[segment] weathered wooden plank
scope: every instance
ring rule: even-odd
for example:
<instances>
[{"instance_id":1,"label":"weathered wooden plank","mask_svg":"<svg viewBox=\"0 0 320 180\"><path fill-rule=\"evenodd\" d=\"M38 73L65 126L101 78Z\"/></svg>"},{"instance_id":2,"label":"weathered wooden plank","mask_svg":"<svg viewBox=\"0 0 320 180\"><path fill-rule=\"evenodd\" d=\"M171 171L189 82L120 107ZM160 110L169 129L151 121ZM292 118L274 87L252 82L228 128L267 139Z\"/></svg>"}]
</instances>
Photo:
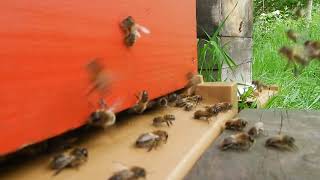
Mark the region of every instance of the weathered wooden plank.
<instances>
[{"instance_id":1,"label":"weathered wooden plank","mask_svg":"<svg viewBox=\"0 0 320 180\"><path fill-rule=\"evenodd\" d=\"M252 82L252 76L251 78L252 70L252 64L251 62L247 62L236 66L234 69L228 68L227 67L222 70L222 80L224 80L229 81L242 83L249 84Z\"/></svg>"},{"instance_id":2,"label":"weathered wooden plank","mask_svg":"<svg viewBox=\"0 0 320 180\"><path fill-rule=\"evenodd\" d=\"M253 1L251 0L229 0L227 1L222 1L221 6L221 17L218 17L222 20L226 19L229 14L231 14L230 15L226 21L220 36L226 36L247 37L252 37L253 25Z\"/></svg>"},{"instance_id":3,"label":"weathered wooden plank","mask_svg":"<svg viewBox=\"0 0 320 180\"><path fill-rule=\"evenodd\" d=\"M189 173L185 179L188 180L196 179L209 180L222 179L228 180L235 179L303 179L311 180L320 177L320 157L319 159L320 147L319 143L320 137L320 132L318 131L320 127L320 112L312 111L307 112L303 111L271 110L245 110L241 112L240 116L248 121L250 126L261 119L265 125L266 135L270 136L278 134L281 129L281 132L292 136L296 139L296 143L300 150L293 152L280 152L276 150L264 148L265 140L269 137L259 137L257 141L250 151L246 152L223 152L218 149L219 144L223 138L234 133L226 130L211 146ZM281 119L283 119L281 128Z\"/></svg>"},{"instance_id":4,"label":"weathered wooden plank","mask_svg":"<svg viewBox=\"0 0 320 180\"><path fill-rule=\"evenodd\" d=\"M253 58L252 50L253 44L253 40L252 38L232 37L221 37L221 42L222 46L224 46L226 51L227 51L236 64L239 65L244 63L251 62ZM227 63L226 65L225 63L223 67L227 67Z\"/></svg>"}]
</instances>

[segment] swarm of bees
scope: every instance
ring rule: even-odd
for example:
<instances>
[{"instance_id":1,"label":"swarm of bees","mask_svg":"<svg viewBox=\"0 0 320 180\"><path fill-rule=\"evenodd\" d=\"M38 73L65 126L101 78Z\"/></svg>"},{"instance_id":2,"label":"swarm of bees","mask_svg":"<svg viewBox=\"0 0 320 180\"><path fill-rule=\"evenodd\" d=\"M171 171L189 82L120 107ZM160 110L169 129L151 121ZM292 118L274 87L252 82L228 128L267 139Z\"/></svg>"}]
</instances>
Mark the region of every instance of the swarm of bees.
<instances>
[{"instance_id":1,"label":"swarm of bees","mask_svg":"<svg viewBox=\"0 0 320 180\"><path fill-rule=\"evenodd\" d=\"M123 20L120 24L120 26L124 32L125 33L125 37L124 41L127 47L131 47L132 46L136 43L137 39L141 37L141 33L150 34L150 30L143 26L136 23L132 16L129 16Z\"/></svg>"},{"instance_id":2,"label":"swarm of bees","mask_svg":"<svg viewBox=\"0 0 320 180\"><path fill-rule=\"evenodd\" d=\"M297 66L301 66L303 68L308 65L311 61L316 60L320 60L320 41L310 40L306 40L303 36L291 29L286 32L287 37L295 43L293 47L288 46L284 46L279 49L279 53L287 58L288 62L287 68L288 67L292 64L293 64L294 68L294 72L296 75L299 71Z\"/></svg>"},{"instance_id":3,"label":"swarm of bees","mask_svg":"<svg viewBox=\"0 0 320 180\"><path fill-rule=\"evenodd\" d=\"M148 152L152 150L153 149L157 148L159 145L164 144L167 142L168 137L168 133L165 131L159 130L158 130L151 132L142 134L137 138L136 143L135 142L136 147L141 148L148 148Z\"/></svg>"},{"instance_id":4,"label":"swarm of bees","mask_svg":"<svg viewBox=\"0 0 320 180\"><path fill-rule=\"evenodd\" d=\"M145 169L141 167L135 166L134 166L129 169L125 169L114 173L108 180L137 180L141 178L146 178L146 174L147 174Z\"/></svg>"},{"instance_id":5,"label":"swarm of bees","mask_svg":"<svg viewBox=\"0 0 320 180\"><path fill-rule=\"evenodd\" d=\"M60 173L63 169L68 168L76 168L83 164L87 161L88 157L88 152L86 148L82 148L79 147L75 148L68 154L64 154L66 153L55 155L50 164L50 168L54 170L55 170L54 176Z\"/></svg>"}]
</instances>

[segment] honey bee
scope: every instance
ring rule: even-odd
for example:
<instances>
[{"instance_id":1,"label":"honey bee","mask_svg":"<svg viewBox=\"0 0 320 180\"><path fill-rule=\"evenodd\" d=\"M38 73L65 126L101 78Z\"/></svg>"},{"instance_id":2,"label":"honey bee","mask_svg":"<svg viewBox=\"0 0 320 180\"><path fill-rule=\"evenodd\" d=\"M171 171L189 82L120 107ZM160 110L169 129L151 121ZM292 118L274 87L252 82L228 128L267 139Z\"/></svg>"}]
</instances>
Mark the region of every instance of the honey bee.
<instances>
[{"instance_id":1,"label":"honey bee","mask_svg":"<svg viewBox=\"0 0 320 180\"><path fill-rule=\"evenodd\" d=\"M91 113L90 118L89 116L88 124L95 127L100 127L105 128L114 124L115 124L116 120L116 116L114 112L113 113L114 107L115 106L108 108L107 109L106 104L103 98L102 100L101 98L100 103L101 108Z\"/></svg>"},{"instance_id":2,"label":"honey bee","mask_svg":"<svg viewBox=\"0 0 320 180\"><path fill-rule=\"evenodd\" d=\"M255 81L252 81L252 84L256 86L256 88L258 91L259 92L263 92L261 91L265 88L267 88L267 86L261 82L257 80L253 80Z\"/></svg>"},{"instance_id":3,"label":"honey bee","mask_svg":"<svg viewBox=\"0 0 320 180\"><path fill-rule=\"evenodd\" d=\"M216 115L221 112L225 112L232 109L233 105L232 107L232 104L226 102L223 102L215 104L212 106L207 106L205 107L207 111L208 111L213 114Z\"/></svg>"},{"instance_id":4,"label":"honey bee","mask_svg":"<svg viewBox=\"0 0 320 180\"><path fill-rule=\"evenodd\" d=\"M264 124L261 122L257 122L253 127L249 129L248 134L253 137L255 137L253 138L257 137L264 132Z\"/></svg>"},{"instance_id":5,"label":"honey bee","mask_svg":"<svg viewBox=\"0 0 320 180\"><path fill-rule=\"evenodd\" d=\"M267 139L265 145L267 147L271 147L280 150L285 150L289 151L298 149L296 145L295 144L295 139L293 137L286 135L278 135Z\"/></svg>"},{"instance_id":6,"label":"honey bee","mask_svg":"<svg viewBox=\"0 0 320 180\"><path fill-rule=\"evenodd\" d=\"M68 154L60 154L54 157L50 164L50 168L57 171L53 174L55 175L59 174L62 170L68 167L75 168L73 167L78 167L87 161L88 157L88 152L86 148L80 148L78 147L74 149Z\"/></svg>"},{"instance_id":7,"label":"honey bee","mask_svg":"<svg viewBox=\"0 0 320 180\"><path fill-rule=\"evenodd\" d=\"M228 137L223 140L220 146L221 150L225 151L226 150L236 150L245 151L250 149L251 148L255 141L250 135L244 132L240 133L237 134L233 135L232 135Z\"/></svg>"},{"instance_id":8,"label":"honey bee","mask_svg":"<svg viewBox=\"0 0 320 180\"><path fill-rule=\"evenodd\" d=\"M103 94L108 90L110 82L110 78L108 78L108 76L103 65L101 64L100 59L97 58L93 60L88 64L87 65L87 70L89 74L90 78L91 87L87 93L87 96L89 96L92 92L97 91L102 94Z\"/></svg>"},{"instance_id":9,"label":"honey bee","mask_svg":"<svg viewBox=\"0 0 320 180\"><path fill-rule=\"evenodd\" d=\"M247 126L248 122L242 119L238 118L235 118L231 120L228 120L225 124L226 129L230 130L241 131Z\"/></svg>"},{"instance_id":10,"label":"honey bee","mask_svg":"<svg viewBox=\"0 0 320 180\"><path fill-rule=\"evenodd\" d=\"M176 102L179 97L179 95L175 93L171 93L173 94L169 94L167 100L168 98L168 102L170 103L172 103Z\"/></svg>"},{"instance_id":11,"label":"honey bee","mask_svg":"<svg viewBox=\"0 0 320 180\"><path fill-rule=\"evenodd\" d=\"M146 178L146 170L143 168L136 166L134 166L129 169L125 169L114 173L108 180L137 180L141 178Z\"/></svg>"},{"instance_id":12,"label":"honey bee","mask_svg":"<svg viewBox=\"0 0 320 180\"><path fill-rule=\"evenodd\" d=\"M288 38L294 42L297 42L300 37L300 34L299 34L291 29L287 31L286 34Z\"/></svg>"},{"instance_id":13,"label":"honey bee","mask_svg":"<svg viewBox=\"0 0 320 180\"><path fill-rule=\"evenodd\" d=\"M187 102L185 98L181 98L177 99L175 106L176 104L176 107L185 107L187 104Z\"/></svg>"},{"instance_id":14,"label":"honey bee","mask_svg":"<svg viewBox=\"0 0 320 180\"><path fill-rule=\"evenodd\" d=\"M173 124L172 120L173 121L175 120L175 116L171 114L167 114L162 117L162 116L155 117L153 120L153 125L156 126L160 126L162 123L166 123L169 128L171 124L172 126Z\"/></svg>"},{"instance_id":15,"label":"honey bee","mask_svg":"<svg viewBox=\"0 0 320 180\"><path fill-rule=\"evenodd\" d=\"M187 95L190 96L194 95L196 90L197 85L202 82L199 77L198 79L197 75L191 72L188 72L186 76L188 81L187 85L185 87L187 90Z\"/></svg>"},{"instance_id":16,"label":"honey bee","mask_svg":"<svg viewBox=\"0 0 320 180\"><path fill-rule=\"evenodd\" d=\"M168 101L166 97L162 97L158 99L157 102L160 107L164 107L168 106Z\"/></svg>"},{"instance_id":17,"label":"honey bee","mask_svg":"<svg viewBox=\"0 0 320 180\"><path fill-rule=\"evenodd\" d=\"M305 42L304 45L307 52L311 60L312 59L320 59L320 41L313 41L309 40Z\"/></svg>"},{"instance_id":18,"label":"honey bee","mask_svg":"<svg viewBox=\"0 0 320 180\"><path fill-rule=\"evenodd\" d=\"M288 60L289 64L292 63L297 63L305 66L306 65L309 63L309 60L306 53L308 53L303 48L298 46L294 48L292 48L284 46L285 47L283 47L279 49L279 53L285 56Z\"/></svg>"},{"instance_id":19,"label":"honey bee","mask_svg":"<svg viewBox=\"0 0 320 180\"><path fill-rule=\"evenodd\" d=\"M166 143L168 138L168 134L166 131L158 130L157 131L149 132L150 133L145 133L139 136L135 143L136 147L141 148L148 148L148 152L156 148L163 143L165 144Z\"/></svg>"},{"instance_id":20,"label":"honey bee","mask_svg":"<svg viewBox=\"0 0 320 180\"><path fill-rule=\"evenodd\" d=\"M297 18L301 18L305 16L306 12L305 13L305 9L298 7L296 7L293 12L294 14Z\"/></svg>"},{"instance_id":21,"label":"honey bee","mask_svg":"<svg viewBox=\"0 0 320 180\"><path fill-rule=\"evenodd\" d=\"M130 47L134 45L138 38L142 37L141 36L140 32L147 34L150 34L150 32L147 28L136 23L132 16L128 16L127 18L123 20L120 24L120 26L125 33L125 43L127 47Z\"/></svg>"},{"instance_id":22,"label":"honey bee","mask_svg":"<svg viewBox=\"0 0 320 180\"><path fill-rule=\"evenodd\" d=\"M210 118L214 116L214 114L209 111L205 110L197 110L194 114L194 119L199 119L197 120L204 119L208 121L208 123L210 122Z\"/></svg>"},{"instance_id":23,"label":"honey bee","mask_svg":"<svg viewBox=\"0 0 320 180\"><path fill-rule=\"evenodd\" d=\"M141 114L148 108L149 100L149 96L147 91L143 90L140 94L139 96L135 96L137 97L138 101L131 109L131 111L135 112L136 113Z\"/></svg>"},{"instance_id":24,"label":"honey bee","mask_svg":"<svg viewBox=\"0 0 320 180\"><path fill-rule=\"evenodd\" d=\"M191 103L188 102L188 104L187 102L184 108L185 111L191 111L195 106L195 104Z\"/></svg>"}]
</instances>

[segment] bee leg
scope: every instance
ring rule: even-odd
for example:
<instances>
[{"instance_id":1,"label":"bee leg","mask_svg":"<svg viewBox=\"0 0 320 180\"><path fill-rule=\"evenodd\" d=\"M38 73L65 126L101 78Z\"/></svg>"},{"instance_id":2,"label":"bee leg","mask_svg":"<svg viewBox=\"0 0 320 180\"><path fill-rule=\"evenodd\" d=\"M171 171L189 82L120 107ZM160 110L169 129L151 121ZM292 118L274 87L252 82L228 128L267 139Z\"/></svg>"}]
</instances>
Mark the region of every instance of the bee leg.
<instances>
[{"instance_id":1,"label":"bee leg","mask_svg":"<svg viewBox=\"0 0 320 180\"><path fill-rule=\"evenodd\" d=\"M167 126L170 127L170 125L169 121L166 121Z\"/></svg>"},{"instance_id":2,"label":"bee leg","mask_svg":"<svg viewBox=\"0 0 320 180\"><path fill-rule=\"evenodd\" d=\"M169 120L169 122L172 126L173 124L172 120Z\"/></svg>"},{"instance_id":3,"label":"bee leg","mask_svg":"<svg viewBox=\"0 0 320 180\"><path fill-rule=\"evenodd\" d=\"M155 141L153 142L152 143L148 149L147 153L148 152L149 152L153 149L155 145Z\"/></svg>"}]
</instances>

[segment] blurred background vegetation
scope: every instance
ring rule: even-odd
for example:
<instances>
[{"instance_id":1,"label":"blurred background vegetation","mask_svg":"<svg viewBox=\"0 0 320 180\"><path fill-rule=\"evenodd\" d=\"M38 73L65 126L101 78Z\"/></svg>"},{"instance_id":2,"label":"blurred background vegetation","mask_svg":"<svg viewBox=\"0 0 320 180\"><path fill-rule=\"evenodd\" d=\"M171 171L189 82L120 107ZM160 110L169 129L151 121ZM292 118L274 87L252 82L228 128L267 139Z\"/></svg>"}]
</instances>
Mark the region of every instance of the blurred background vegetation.
<instances>
[{"instance_id":1,"label":"blurred background vegetation","mask_svg":"<svg viewBox=\"0 0 320 180\"><path fill-rule=\"evenodd\" d=\"M313 0L312 13L312 20L309 26L305 17L297 19L295 16L295 12L298 8L302 8L307 12L307 1L289 0L270 0L266 1L258 0L254 0L255 13L254 14L254 50L253 73L253 79L262 81L267 84L275 84L279 85L281 90L280 93L269 101L267 108L284 108L305 109L320 110L320 61L314 61L297 76L294 76L292 69L284 70L287 62L286 59L278 54L278 49L284 45L292 45L292 42L288 40L285 34L287 30L292 29L302 34L305 38L315 40L320 40L320 0Z\"/></svg>"}]
</instances>

